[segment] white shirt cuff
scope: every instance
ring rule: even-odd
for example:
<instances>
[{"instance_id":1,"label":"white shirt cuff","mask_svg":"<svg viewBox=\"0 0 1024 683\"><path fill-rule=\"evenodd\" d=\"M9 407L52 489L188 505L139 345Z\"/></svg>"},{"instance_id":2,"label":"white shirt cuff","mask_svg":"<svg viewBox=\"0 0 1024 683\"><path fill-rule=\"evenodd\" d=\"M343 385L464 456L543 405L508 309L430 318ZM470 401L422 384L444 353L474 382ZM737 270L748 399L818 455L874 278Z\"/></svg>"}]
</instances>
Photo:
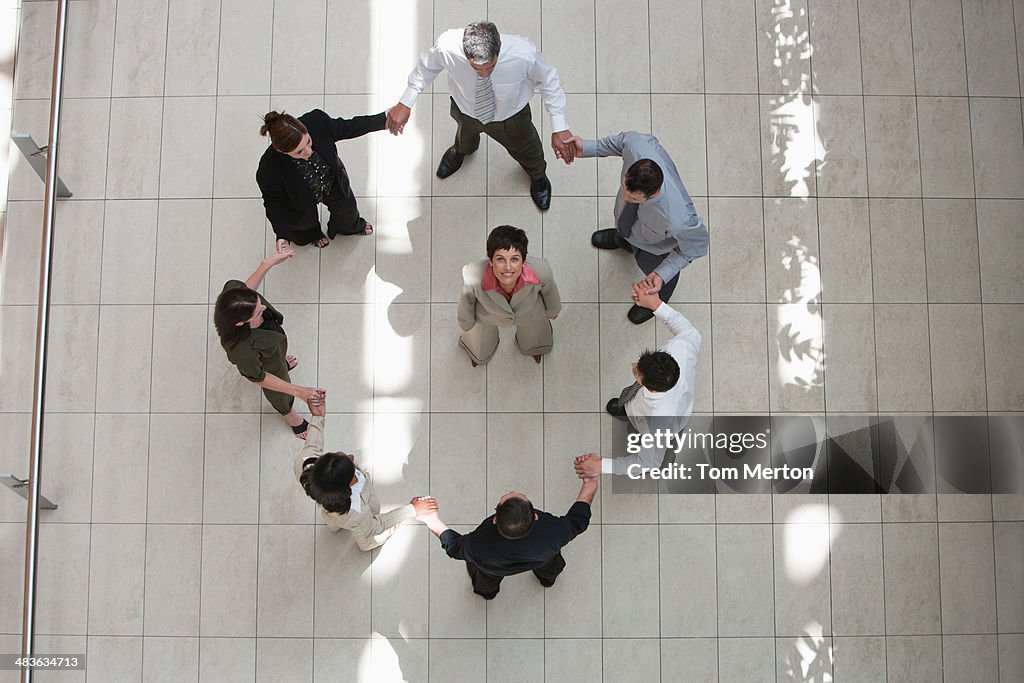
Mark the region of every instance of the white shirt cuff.
<instances>
[{"instance_id":1,"label":"white shirt cuff","mask_svg":"<svg viewBox=\"0 0 1024 683\"><path fill-rule=\"evenodd\" d=\"M602 474L613 474L613 460L609 458L602 458L601 460Z\"/></svg>"},{"instance_id":2,"label":"white shirt cuff","mask_svg":"<svg viewBox=\"0 0 1024 683\"><path fill-rule=\"evenodd\" d=\"M415 103L420 93L411 87L408 87L401 97L399 102L405 105L411 109Z\"/></svg>"}]
</instances>

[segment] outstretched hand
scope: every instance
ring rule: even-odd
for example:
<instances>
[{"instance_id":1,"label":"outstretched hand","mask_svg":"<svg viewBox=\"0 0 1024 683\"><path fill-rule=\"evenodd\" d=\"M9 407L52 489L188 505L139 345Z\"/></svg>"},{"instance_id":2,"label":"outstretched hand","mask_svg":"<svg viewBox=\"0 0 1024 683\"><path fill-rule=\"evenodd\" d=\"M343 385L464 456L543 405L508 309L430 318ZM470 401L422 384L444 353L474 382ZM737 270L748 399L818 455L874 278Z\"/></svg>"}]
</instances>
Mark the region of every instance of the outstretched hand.
<instances>
[{"instance_id":1,"label":"outstretched hand","mask_svg":"<svg viewBox=\"0 0 1024 683\"><path fill-rule=\"evenodd\" d=\"M274 251L267 255L264 260L268 267L272 267L291 259L295 253L289 242L285 240L278 240Z\"/></svg>"},{"instance_id":2,"label":"outstretched hand","mask_svg":"<svg viewBox=\"0 0 1024 683\"><path fill-rule=\"evenodd\" d=\"M411 108L399 102L391 108L386 111L386 127L389 132L396 136L403 133L404 128L410 117L411 112Z\"/></svg>"},{"instance_id":3,"label":"outstretched hand","mask_svg":"<svg viewBox=\"0 0 1024 683\"><path fill-rule=\"evenodd\" d=\"M413 505L416 517L420 521L424 521L423 518L431 514L437 516L438 506L437 501L433 497L427 496L419 496L411 499L410 504Z\"/></svg>"},{"instance_id":4,"label":"outstretched hand","mask_svg":"<svg viewBox=\"0 0 1024 683\"><path fill-rule=\"evenodd\" d=\"M664 284L664 282L660 275L656 272L652 272L643 280L634 284L634 289L638 286L642 289L645 294L649 295L658 293ZM654 310L655 307L650 310Z\"/></svg>"}]
</instances>

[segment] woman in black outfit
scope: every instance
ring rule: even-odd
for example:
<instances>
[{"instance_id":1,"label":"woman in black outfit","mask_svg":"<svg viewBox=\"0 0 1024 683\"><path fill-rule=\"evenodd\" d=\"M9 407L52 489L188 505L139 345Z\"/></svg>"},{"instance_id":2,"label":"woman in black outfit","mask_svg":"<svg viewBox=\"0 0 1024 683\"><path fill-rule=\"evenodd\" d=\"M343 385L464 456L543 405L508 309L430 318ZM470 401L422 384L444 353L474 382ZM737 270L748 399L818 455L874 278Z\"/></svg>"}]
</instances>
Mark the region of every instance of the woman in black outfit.
<instances>
[{"instance_id":1,"label":"woman in black outfit","mask_svg":"<svg viewBox=\"0 0 1024 683\"><path fill-rule=\"evenodd\" d=\"M373 228L360 216L346 170L337 153L335 141L359 137L385 128L385 113L348 119L332 118L318 108L297 118L288 114L271 111L264 116L260 134L270 137L271 144L260 160L256 178L262 194L267 216L282 247L281 240L299 245L313 244L320 249L338 234L372 234ZM327 206L330 214L326 238L320 225L317 205L321 202Z\"/></svg>"}]
</instances>

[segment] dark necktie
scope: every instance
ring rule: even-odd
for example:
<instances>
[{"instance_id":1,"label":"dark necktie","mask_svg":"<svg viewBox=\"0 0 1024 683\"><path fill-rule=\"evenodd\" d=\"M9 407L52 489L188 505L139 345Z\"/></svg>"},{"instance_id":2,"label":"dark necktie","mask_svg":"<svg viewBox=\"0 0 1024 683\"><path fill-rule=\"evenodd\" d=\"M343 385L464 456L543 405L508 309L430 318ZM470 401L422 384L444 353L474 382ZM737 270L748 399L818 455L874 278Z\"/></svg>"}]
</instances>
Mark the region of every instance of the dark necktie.
<instances>
[{"instance_id":1,"label":"dark necktie","mask_svg":"<svg viewBox=\"0 0 1024 683\"><path fill-rule=\"evenodd\" d=\"M633 384L623 389L620 394L618 401L620 406L625 407L626 403L636 396L636 395L640 390L642 385L635 381Z\"/></svg>"},{"instance_id":2,"label":"dark necktie","mask_svg":"<svg viewBox=\"0 0 1024 683\"><path fill-rule=\"evenodd\" d=\"M637 217L639 204L630 202L626 202L617 220L617 230L619 235L624 238L628 238L631 233L632 229Z\"/></svg>"}]
</instances>

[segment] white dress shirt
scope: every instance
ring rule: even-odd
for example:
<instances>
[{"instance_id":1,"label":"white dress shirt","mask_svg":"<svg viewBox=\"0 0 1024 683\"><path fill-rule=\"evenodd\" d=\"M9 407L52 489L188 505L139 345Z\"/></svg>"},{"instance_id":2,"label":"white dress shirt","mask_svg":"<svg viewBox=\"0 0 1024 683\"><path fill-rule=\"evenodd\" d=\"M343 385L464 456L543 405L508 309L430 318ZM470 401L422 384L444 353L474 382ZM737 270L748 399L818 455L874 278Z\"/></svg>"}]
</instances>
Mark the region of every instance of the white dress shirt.
<instances>
[{"instance_id":1,"label":"white dress shirt","mask_svg":"<svg viewBox=\"0 0 1024 683\"><path fill-rule=\"evenodd\" d=\"M674 336L659 349L673 357L679 365L680 375L674 387L664 392L655 392L643 387L625 405L627 416L632 424L641 434L648 431L647 417L679 417L679 424L671 427L677 432L683 429L693 409L695 373L701 341L701 334L682 314L664 302L654 312L655 316L665 323ZM660 466L663 452L645 450L638 454L609 459L602 458L602 472L606 474L626 474L629 465L638 464L646 468L656 468Z\"/></svg>"},{"instance_id":2,"label":"white dress shirt","mask_svg":"<svg viewBox=\"0 0 1024 683\"><path fill-rule=\"evenodd\" d=\"M518 35L501 34L501 46L496 65L490 76L494 92L496 107L494 121L502 121L521 111L529 102L535 91L539 90L552 121L552 133L568 130L569 126L565 117L565 96L560 84L557 70L547 62L531 41ZM477 79L477 75L463 51L462 45L464 29L445 30L430 50L421 54L417 65L409 75L407 88L399 101L411 108L418 97L442 71L447 71L450 93L456 105L467 116L474 117Z\"/></svg>"}]
</instances>

